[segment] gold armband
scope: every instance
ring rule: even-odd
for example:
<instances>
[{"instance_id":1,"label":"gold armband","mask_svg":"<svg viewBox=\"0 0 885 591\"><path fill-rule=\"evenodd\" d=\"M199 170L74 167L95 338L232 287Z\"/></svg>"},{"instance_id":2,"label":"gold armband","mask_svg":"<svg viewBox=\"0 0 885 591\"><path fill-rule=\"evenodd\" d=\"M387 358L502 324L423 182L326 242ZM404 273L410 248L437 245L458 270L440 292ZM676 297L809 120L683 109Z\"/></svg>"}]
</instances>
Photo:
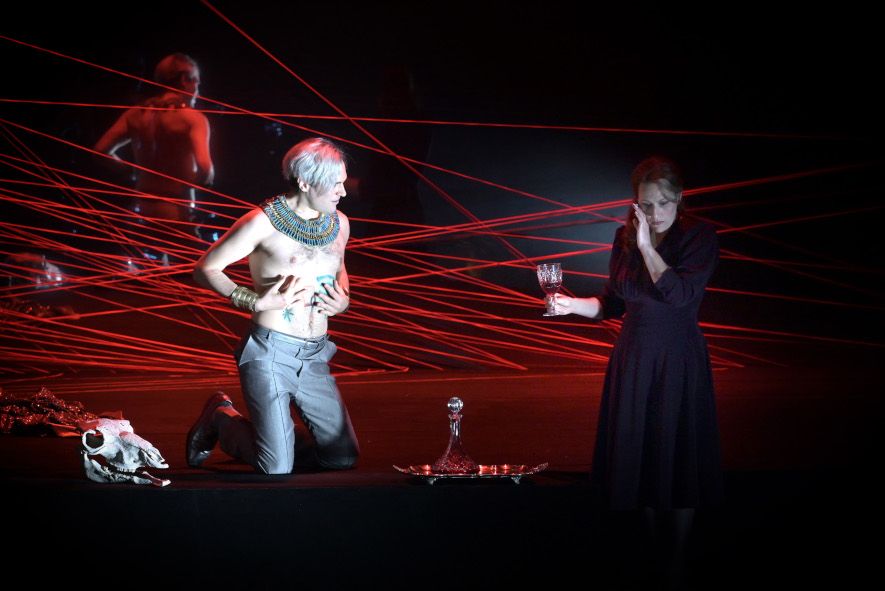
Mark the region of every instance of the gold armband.
<instances>
[{"instance_id":1,"label":"gold armband","mask_svg":"<svg viewBox=\"0 0 885 591\"><path fill-rule=\"evenodd\" d=\"M258 298L257 293L243 286L237 286L230 295L230 299L234 307L251 312L254 312L255 304Z\"/></svg>"}]
</instances>

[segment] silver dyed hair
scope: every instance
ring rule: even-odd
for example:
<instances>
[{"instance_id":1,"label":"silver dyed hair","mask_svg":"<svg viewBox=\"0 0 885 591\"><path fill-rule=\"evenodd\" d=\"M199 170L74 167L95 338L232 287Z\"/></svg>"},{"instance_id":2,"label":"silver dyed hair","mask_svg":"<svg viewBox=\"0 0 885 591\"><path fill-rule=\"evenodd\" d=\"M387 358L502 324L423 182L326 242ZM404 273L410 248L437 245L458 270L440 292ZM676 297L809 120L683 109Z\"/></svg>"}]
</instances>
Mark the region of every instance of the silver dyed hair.
<instances>
[{"instance_id":1,"label":"silver dyed hair","mask_svg":"<svg viewBox=\"0 0 885 591\"><path fill-rule=\"evenodd\" d=\"M325 192L329 190L337 183L341 165L346 166L346 156L337 145L326 139L317 137L304 140L295 145L287 152L282 161L282 175L292 187L297 190L299 180L313 187L320 192Z\"/></svg>"}]
</instances>

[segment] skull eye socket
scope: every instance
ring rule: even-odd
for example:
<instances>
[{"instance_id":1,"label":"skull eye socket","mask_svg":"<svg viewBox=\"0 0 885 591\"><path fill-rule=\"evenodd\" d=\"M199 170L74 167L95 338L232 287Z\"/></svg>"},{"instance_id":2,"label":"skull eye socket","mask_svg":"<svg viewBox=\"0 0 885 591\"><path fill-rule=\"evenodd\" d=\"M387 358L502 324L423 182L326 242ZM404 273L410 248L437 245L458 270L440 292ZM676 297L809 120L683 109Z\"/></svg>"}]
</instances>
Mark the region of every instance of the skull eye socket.
<instances>
[{"instance_id":1,"label":"skull eye socket","mask_svg":"<svg viewBox=\"0 0 885 591\"><path fill-rule=\"evenodd\" d=\"M105 440L102 431L90 430L83 433L82 440L83 446L91 453L95 453L101 450L105 444Z\"/></svg>"}]
</instances>

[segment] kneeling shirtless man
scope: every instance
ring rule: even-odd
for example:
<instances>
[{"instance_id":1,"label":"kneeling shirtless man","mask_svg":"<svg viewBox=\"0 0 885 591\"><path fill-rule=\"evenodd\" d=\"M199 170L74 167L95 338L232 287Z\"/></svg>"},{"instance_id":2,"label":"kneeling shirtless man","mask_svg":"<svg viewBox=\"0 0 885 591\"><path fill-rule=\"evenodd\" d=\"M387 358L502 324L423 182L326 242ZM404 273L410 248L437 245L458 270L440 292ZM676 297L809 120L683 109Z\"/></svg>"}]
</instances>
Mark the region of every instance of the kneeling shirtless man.
<instances>
[{"instance_id":1,"label":"kneeling shirtless man","mask_svg":"<svg viewBox=\"0 0 885 591\"><path fill-rule=\"evenodd\" d=\"M349 282L344 263L345 248L349 235L349 221L336 207L345 194L346 168L342 151L333 143L320 137L299 142L283 157L283 174L291 186L289 192L274 197L242 217L195 265L195 281L230 299L233 305L251 312L253 325L235 353L249 420L233 409L230 398L220 392L210 397L187 437L186 452L189 466L201 466L219 440L222 450L267 474L284 474L292 471L295 457L295 430L289 406L293 402L316 442L316 460L322 468L340 469L353 467L359 455L358 443L347 411L328 365L337 348L327 335L328 318L347 310L349 303ZM223 271L247 256L255 291L232 281Z\"/></svg>"}]
</instances>

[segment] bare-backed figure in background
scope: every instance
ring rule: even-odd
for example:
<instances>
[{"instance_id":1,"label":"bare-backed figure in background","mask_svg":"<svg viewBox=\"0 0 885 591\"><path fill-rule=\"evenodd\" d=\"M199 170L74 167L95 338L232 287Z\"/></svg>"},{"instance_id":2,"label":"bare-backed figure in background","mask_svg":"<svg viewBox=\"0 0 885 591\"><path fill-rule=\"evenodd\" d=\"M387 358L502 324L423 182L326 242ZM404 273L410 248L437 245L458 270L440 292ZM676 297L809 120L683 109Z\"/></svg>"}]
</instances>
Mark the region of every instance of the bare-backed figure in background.
<instances>
[{"instance_id":1,"label":"bare-backed figure in background","mask_svg":"<svg viewBox=\"0 0 885 591\"><path fill-rule=\"evenodd\" d=\"M160 199L142 198L136 209L144 217L183 221L190 219L189 210L195 206L194 188L189 184L210 185L214 177L214 169L209 150L210 127L206 116L193 109L199 89L200 75L198 66L192 58L179 52L163 58L155 68L154 81L179 90L167 90L126 111L105 133L95 146L95 150L105 153L122 162L116 151L130 143L136 164L168 176L137 170L136 188L145 194L180 199L179 204Z\"/></svg>"}]
</instances>

